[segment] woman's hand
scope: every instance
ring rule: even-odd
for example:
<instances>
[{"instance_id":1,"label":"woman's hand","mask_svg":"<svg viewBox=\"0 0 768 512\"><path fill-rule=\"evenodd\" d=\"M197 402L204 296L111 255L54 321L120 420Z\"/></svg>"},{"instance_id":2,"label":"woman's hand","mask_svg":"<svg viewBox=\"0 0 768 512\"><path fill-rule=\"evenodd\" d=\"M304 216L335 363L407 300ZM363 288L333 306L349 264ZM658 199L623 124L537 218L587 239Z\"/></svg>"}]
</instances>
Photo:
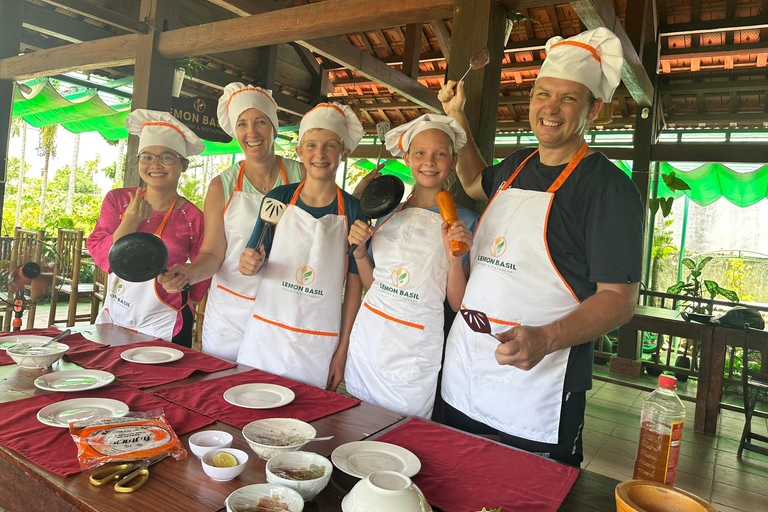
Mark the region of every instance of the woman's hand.
<instances>
[{"instance_id":1,"label":"woman's hand","mask_svg":"<svg viewBox=\"0 0 768 512\"><path fill-rule=\"evenodd\" d=\"M189 270L185 265L176 264L159 276L157 278L157 282L162 285L165 290L169 293L178 293L182 291L187 284L190 284L190 275Z\"/></svg>"},{"instance_id":2,"label":"woman's hand","mask_svg":"<svg viewBox=\"0 0 768 512\"><path fill-rule=\"evenodd\" d=\"M461 264L462 256L453 256L451 248L451 242L454 241L463 242L470 250L473 244L473 237L471 232L462 220L456 220L450 228L447 222L444 222L441 227L442 238L448 261L457 261Z\"/></svg>"},{"instance_id":3,"label":"woman's hand","mask_svg":"<svg viewBox=\"0 0 768 512\"><path fill-rule=\"evenodd\" d=\"M363 177L357 185L355 189L352 194L354 198L360 199L365 188L375 179L381 176L380 170L385 166L385 162L381 162L373 170Z\"/></svg>"},{"instance_id":4,"label":"woman's hand","mask_svg":"<svg viewBox=\"0 0 768 512\"><path fill-rule=\"evenodd\" d=\"M353 254L356 259L362 259L367 253L366 242L372 236L373 228L369 225L361 220L357 219L351 227L348 237L348 241L350 245L357 244L357 246Z\"/></svg>"},{"instance_id":5,"label":"woman's hand","mask_svg":"<svg viewBox=\"0 0 768 512\"><path fill-rule=\"evenodd\" d=\"M140 188L134 193L129 192L130 200L126 210L123 215L123 222L129 222L135 225L142 221L150 218L152 213L152 208L149 202L142 198L141 194L144 189Z\"/></svg>"},{"instance_id":6,"label":"woman's hand","mask_svg":"<svg viewBox=\"0 0 768 512\"><path fill-rule=\"evenodd\" d=\"M441 103L446 114L452 117L463 112L466 101L466 95L464 91L464 83L463 81L457 84L454 80L448 80L441 88L438 94L438 98Z\"/></svg>"},{"instance_id":7,"label":"woman's hand","mask_svg":"<svg viewBox=\"0 0 768 512\"><path fill-rule=\"evenodd\" d=\"M265 251L263 243L258 249L246 248L244 252L241 254L238 267L241 274L248 276L254 275L258 273L265 259Z\"/></svg>"}]
</instances>

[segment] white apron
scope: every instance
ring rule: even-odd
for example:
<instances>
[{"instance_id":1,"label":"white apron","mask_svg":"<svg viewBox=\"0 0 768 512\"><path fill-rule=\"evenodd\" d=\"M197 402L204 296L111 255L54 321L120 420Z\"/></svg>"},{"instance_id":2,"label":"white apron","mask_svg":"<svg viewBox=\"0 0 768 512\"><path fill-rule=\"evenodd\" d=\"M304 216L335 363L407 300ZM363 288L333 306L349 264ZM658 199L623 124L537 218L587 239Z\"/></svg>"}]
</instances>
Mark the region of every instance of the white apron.
<instances>
[{"instance_id":1,"label":"white apron","mask_svg":"<svg viewBox=\"0 0 768 512\"><path fill-rule=\"evenodd\" d=\"M249 316L262 279L261 273L251 276L246 276L240 273L238 267L240 257L252 233L254 225L259 215L263 195L243 192L244 169L245 161L240 167L235 187L231 193L224 211L224 227L227 246L223 263L212 279L206 304L202 333L202 351L221 358L235 360L243 337L245 325ZM282 159L278 157L283 185L288 183L287 173Z\"/></svg>"},{"instance_id":2,"label":"white apron","mask_svg":"<svg viewBox=\"0 0 768 512\"><path fill-rule=\"evenodd\" d=\"M161 300L156 292L157 280L153 279L142 283L126 282L110 272L108 276L107 291L103 307L96 319L95 324L111 323L141 333L171 341L179 310L187 306L186 303L177 309ZM164 228L176 204L177 196L154 234L161 237ZM143 199L146 190L142 194Z\"/></svg>"},{"instance_id":3,"label":"white apron","mask_svg":"<svg viewBox=\"0 0 768 512\"><path fill-rule=\"evenodd\" d=\"M371 242L375 259L374 281L357 316L351 334L345 377L346 391L365 401L404 414L430 418L433 409L444 338L443 325L444 304L448 274L448 263L442 241L441 230L442 220L439 214L420 208L405 208L398 211L377 228Z\"/></svg>"},{"instance_id":4,"label":"white apron","mask_svg":"<svg viewBox=\"0 0 768 512\"><path fill-rule=\"evenodd\" d=\"M493 333L503 332L517 325L538 326L560 319L578 306L579 302L552 262L546 240L547 219L555 193L586 153L588 147L585 143L546 192L507 188L536 151L524 161L493 197L479 222L474 239L470 276L463 301L466 308L485 312L490 320ZM503 432L537 442L557 444L564 379L570 349L562 349L547 355L533 369L526 371L507 365L499 365L493 354L499 342L489 335L472 332L461 316L457 315L447 340L442 385L442 395L446 402L470 417Z\"/></svg>"},{"instance_id":5,"label":"white apron","mask_svg":"<svg viewBox=\"0 0 768 512\"><path fill-rule=\"evenodd\" d=\"M297 189L276 228L271 251L258 294L245 329L245 333L236 362L323 388L326 386L331 359L338 345L341 314L343 284L347 270L347 223L341 191L337 186L338 214L316 219L296 205L303 183Z\"/></svg>"}]
</instances>

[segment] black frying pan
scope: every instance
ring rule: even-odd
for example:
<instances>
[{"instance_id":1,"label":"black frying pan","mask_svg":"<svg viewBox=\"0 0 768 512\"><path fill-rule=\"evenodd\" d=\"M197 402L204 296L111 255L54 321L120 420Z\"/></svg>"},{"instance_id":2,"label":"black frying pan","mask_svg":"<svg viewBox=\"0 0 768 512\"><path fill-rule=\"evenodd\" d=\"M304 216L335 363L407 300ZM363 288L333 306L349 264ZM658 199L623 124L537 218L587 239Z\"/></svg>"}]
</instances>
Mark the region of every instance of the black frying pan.
<instances>
[{"instance_id":1,"label":"black frying pan","mask_svg":"<svg viewBox=\"0 0 768 512\"><path fill-rule=\"evenodd\" d=\"M135 232L126 235L117 240L111 247L108 257L110 268L120 278L129 282L144 282L149 281L166 271L169 257L168 248L161 238L152 233L142 232ZM183 288L187 291L191 290L191 286L187 285Z\"/></svg>"},{"instance_id":2,"label":"black frying pan","mask_svg":"<svg viewBox=\"0 0 768 512\"><path fill-rule=\"evenodd\" d=\"M361 196L360 202L362 213L369 219L377 219L383 217L395 209L402 199L404 192L404 183L398 177L391 175L382 175L375 179L366 187ZM351 256L358 245L354 244L349 247L347 254Z\"/></svg>"}]
</instances>

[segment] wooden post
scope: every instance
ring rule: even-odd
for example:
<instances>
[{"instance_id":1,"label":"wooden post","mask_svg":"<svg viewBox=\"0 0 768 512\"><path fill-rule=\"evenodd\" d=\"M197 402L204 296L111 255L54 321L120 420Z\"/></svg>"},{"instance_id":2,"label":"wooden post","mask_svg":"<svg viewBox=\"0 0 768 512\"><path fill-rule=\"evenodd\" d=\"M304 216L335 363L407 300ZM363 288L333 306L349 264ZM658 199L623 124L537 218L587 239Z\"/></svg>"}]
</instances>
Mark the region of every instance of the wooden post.
<instances>
[{"instance_id":1,"label":"wooden post","mask_svg":"<svg viewBox=\"0 0 768 512\"><path fill-rule=\"evenodd\" d=\"M174 60L163 58L157 50L157 45L160 33L174 28L178 14L178 0L142 0L140 16L149 26L148 34L140 36L137 48L133 87L132 110L141 108L163 111L170 111L174 66ZM135 187L141 184L138 168L134 158L138 151L138 136L131 135L128 140L126 169L124 177L124 187Z\"/></svg>"},{"instance_id":2,"label":"wooden post","mask_svg":"<svg viewBox=\"0 0 768 512\"><path fill-rule=\"evenodd\" d=\"M0 0L0 59L18 55L21 38L24 2L19 3L15 0ZM0 81L0 224L2 224L2 212L4 205L5 186L6 182L11 120L12 116L14 92L14 81Z\"/></svg>"},{"instance_id":3,"label":"wooden post","mask_svg":"<svg viewBox=\"0 0 768 512\"><path fill-rule=\"evenodd\" d=\"M465 80L465 90L467 97L465 109L470 128L482 156L488 165L492 164L498 111L501 66L504 55L503 37L506 25L506 12L497 2L468 0L456 0L454 9L453 28L451 39L451 59L448 69L448 79L458 80L468 68L471 57L478 51L487 45L490 55L490 63L482 69L470 71ZM475 208L474 201L465 194L457 179L451 189L457 203L469 208Z\"/></svg>"}]
</instances>

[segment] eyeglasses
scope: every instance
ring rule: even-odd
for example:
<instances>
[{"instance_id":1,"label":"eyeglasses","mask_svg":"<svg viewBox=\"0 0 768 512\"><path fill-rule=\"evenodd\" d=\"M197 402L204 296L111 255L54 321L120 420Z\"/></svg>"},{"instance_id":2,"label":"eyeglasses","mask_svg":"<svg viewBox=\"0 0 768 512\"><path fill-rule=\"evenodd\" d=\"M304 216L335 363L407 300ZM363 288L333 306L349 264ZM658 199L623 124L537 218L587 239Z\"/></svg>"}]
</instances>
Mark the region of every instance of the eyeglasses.
<instances>
[{"instance_id":1,"label":"eyeglasses","mask_svg":"<svg viewBox=\"0 0 768 512\"><path fill-rule=\"evenodd\" d=\"M161 164L166 165L171 165L180 159L184 159L182 156L165 153L158 155L146 152L142 152L137 156L139 163L144 164L151 164L156 160L154 159L159 159Z\"/></svg>"}]
</instances>

